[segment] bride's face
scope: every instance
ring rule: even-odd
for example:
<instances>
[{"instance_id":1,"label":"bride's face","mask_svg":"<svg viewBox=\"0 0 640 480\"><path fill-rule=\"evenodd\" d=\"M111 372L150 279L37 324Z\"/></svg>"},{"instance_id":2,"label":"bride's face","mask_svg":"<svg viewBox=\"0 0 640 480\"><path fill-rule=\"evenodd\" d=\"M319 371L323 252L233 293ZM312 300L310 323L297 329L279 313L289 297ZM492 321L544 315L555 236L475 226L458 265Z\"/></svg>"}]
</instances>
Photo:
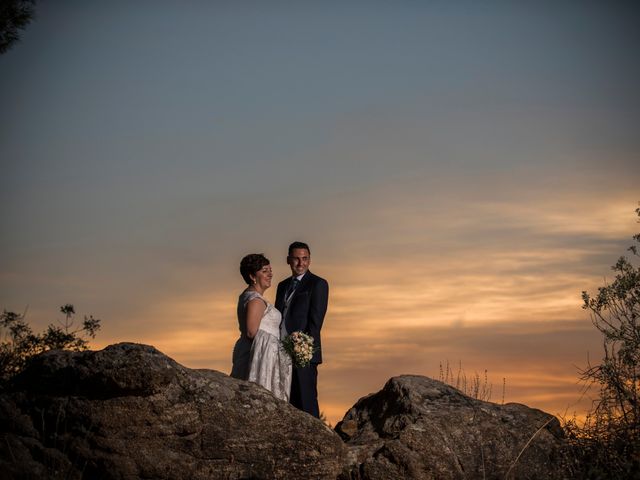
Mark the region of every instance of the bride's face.
<instances>
[{"instance_id":1,"label":"bride's face","mask_svg":"<svg viewBox=\"0 0 640 480\"><path fill-rule=\"evenodd\" d=\"M259 286L263 290L265 290L271 286L272 276L273 278L272 267L269 265L265 265L257 272L254 277L256 282L256 286Z\"/></svg>"}]
</instances>

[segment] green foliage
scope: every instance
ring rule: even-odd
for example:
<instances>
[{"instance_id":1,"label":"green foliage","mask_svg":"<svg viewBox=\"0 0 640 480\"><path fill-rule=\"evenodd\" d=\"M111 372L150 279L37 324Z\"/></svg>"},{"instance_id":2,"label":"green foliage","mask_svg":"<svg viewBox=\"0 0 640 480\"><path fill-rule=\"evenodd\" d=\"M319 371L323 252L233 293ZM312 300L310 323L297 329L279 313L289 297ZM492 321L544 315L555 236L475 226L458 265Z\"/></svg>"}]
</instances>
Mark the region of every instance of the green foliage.
<instances>
[{"instance_id":1,"label":"green foliage","mask_svg":"<svg viewBox=\"0 0 640 480\"><path fill-rule=\"evenodd\" d=\"M590 364L579 373L587 386L594 386L599 389L597 398L583 425L573 420L565 424L569 437L581 452L586 463L586 475L590 478L640 478L640 301L640 267L635 267L628 258L623 256L612 266L615 276L613 282L599 288L597 294L592 296L582 291L583 308L589 311L594 325L603 336L604 355L600 363L595 365ZM637 246L633 245L628 249L634 258L639 256ZM633 237L636 243L640 243L640 233ZM640 218L640 207L635 212Z\"/></svg>"},{"instance_id":2,"label":"green foliage","mask_svg":"<svg viewBox=\"0 0 640 480\"><path fill-rule=\"evenodd\" d=\"M81 326L74 328L74 319L75 311L73 305L65 304L59 309L66 317L59 325L50 324L43 333L35 334L22 315L4 310L0 317L0 332L2 340L0 342L0 381L5 381L21 371L30 357L46 351L54 349L63 349L77 351L86 350L88 346L88 337L94 338L100 327L100 320L90 316L85 316Z\"/></svg>"}]
</instances>

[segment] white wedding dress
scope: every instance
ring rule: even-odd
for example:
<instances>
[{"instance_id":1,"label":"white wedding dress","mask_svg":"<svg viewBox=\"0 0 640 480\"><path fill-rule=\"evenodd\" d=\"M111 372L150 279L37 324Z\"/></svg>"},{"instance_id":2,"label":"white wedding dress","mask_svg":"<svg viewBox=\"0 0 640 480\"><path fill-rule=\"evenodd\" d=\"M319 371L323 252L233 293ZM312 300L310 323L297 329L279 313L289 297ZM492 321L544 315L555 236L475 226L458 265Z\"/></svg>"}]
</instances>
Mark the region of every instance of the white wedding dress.
<instances>
[{"instance_id":1,"label":"white wedding dress","mask_svg":"<svg viewBox=\"0 0 640 480\"><path fill-rule=\"evenodd\" d=\"M280 328L281 316L280 312L257 292L252 290L246 290L239 296L238 307L238 319L241 335L235 345L233 352L233 364L231 376L237 378L254 382L270 390L276 397L286 401L289 399L292 375L292 363L291 358L280 345ZM246 334L246 317L247 303L255 298L259 298L267 305L260 322L259 329L252 341Z\"/></svg>"}]
</instances>

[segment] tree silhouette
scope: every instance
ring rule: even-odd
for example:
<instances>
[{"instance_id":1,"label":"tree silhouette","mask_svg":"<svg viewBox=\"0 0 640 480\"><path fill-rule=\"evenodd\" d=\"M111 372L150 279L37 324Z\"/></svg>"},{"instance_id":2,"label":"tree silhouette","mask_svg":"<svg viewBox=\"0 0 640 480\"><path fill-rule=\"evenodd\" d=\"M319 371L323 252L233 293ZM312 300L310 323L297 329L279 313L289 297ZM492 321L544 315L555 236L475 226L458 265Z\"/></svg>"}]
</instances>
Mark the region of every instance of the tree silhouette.
<instances>
[{"instance_id":1,"label":"tree silhouette","mask_svg":"<svg viewBox=\"0 0 640 480\"><path fill-rule=\"evenodd\" d=\"M585 465L585 478L610 479L627 478L640 479L640 267L634 266L631 260L640 256L637 244L628 248L632 255L631 259L623 256L612 266L615 276L612 282L600 287L595 295L583 292L583 308L589 311L593 324L603 336L603 357L598 364L590 364L581 371L581 377L587 386L595 386L598 390L598 396L582 427L574 419L566 424L569 437L581 452ZM640 233L633 236L636 243L640 243ZM640 207L635 211L640 218Z\"/></svg>"},{"instance_id":2,"label":"tree silhouette","mask_svg":"<svg viewBox=\"0 0 640 480\"><path fill-rule=\"evenodd\" d=\"M0 54L7 52L15 42L19 41L19 31L23 29L30 23L34 16L35 12L35 0L0 0Z\"/></svg>"},{"instance_id":3,"label":"tree silhouette","mask_svg":"<svg viewBox=\"0 0 640 480\"><path fill-rule=\"evenodd\" d=\"M35 333L24 319L26 315L4 310L0 316L0 386L23 369L31 357L49 350L58 349L80 351L88 349L88 341L87 337L94 338L100 327L100 319L85 315L81 325L76 325L74 320L75 310L73 305L67 304L60 307L60 312L65 315L64 321L59 321L57 325L51 323L43 333Z\"/></svg>"}]
</instances>

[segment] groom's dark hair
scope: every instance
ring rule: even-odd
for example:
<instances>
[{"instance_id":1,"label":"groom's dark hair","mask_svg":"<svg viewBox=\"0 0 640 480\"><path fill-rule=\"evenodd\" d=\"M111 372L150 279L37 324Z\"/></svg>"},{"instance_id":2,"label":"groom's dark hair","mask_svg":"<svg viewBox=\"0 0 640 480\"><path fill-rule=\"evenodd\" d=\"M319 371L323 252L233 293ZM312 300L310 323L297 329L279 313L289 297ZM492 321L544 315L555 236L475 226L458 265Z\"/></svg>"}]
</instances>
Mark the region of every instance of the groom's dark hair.
<instances>
[{"instance_id":1,"label":"groom's dark hair","mask_svg":"<svg viewBox=\"0 0 640 480\"><path fill-rule=\"evenodd\" d=\"M291 243L288 250L288 256L291 256L294 249L306 249L309 253L310 256L310 249L307 243L296 241L292 243Z\"/></svg>"}]
</instances>

